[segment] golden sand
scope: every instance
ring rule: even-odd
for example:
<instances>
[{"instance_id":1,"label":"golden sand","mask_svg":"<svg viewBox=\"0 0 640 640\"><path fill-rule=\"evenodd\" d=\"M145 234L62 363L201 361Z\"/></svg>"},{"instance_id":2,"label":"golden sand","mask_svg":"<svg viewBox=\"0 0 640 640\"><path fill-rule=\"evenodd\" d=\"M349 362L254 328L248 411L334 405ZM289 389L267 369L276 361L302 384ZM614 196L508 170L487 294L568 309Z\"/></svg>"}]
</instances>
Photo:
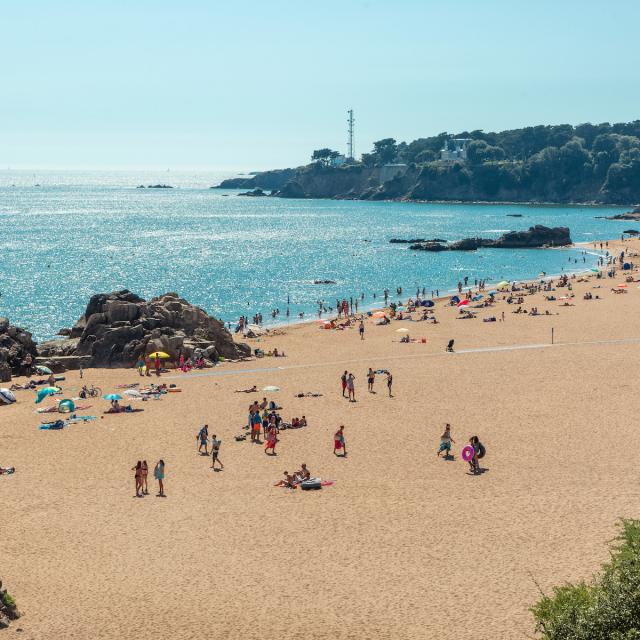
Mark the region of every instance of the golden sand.
<instances>
[{"instance_id":1,"label":"golden sand","mask_svg":"<svg viewBox=\"0 0 640 640\"><path fill-rule=\"evenodd\" d=\"M640 399L635 392L636 358L640 352L640 291L634 282L625 294L613 294L610 287L624 280L620 271L618 278L574 282L575 307L544 301L542 292L526 299L523 307L553 312L551 316L516 315L506 302L479 312L476 320L456 320L457 309L436 305L438 324L399 322L381 328L368 321L363 342L355 329L325 332L312 322L250 344L284 350L288 357L222 365L206 374L169 374L162 381L179 384L183 391L137 405L144 413L110 416L59 431L39 431L32 392L18 391L18 404L0 408L0 466L17 466L15 475L0 477L2 512L0 573L26 614L15 626L25 629L19 637L39 639L220 638L236 639L325 638L521 638L534 633L529 607L554 585L591 576L605 558L618 516L638 517L637 427ZM242 430L250 401L266 395L282 404L284 420L305 414L310 427L281 433L276 457L266 456L262 446L233 440ZM159 457L166 461L166 500L155 497L157 485L150 474L150 496L135 499L132 466L143 457L152 469ZM295 470L305 461L313 474L337 483L314 493L274 488L284 470ZM195 433L205 421L222 441L223 472L212 472L209 459L197 455ZM83 381L115 392L117 384L141 381L134 370L86 370ZM473 477L459 455L462 444L475 433L487 447L483 474ZM394 376L394 398L389 398L380 375L373 395L366 392L366 370L389 368ZM435 457L444 423L451 422L455 461ZM339 378L345 369L356 374L356 404L342 399ZM333 456L333 432L343 423L349 455L344 459ZM279 393L233 393L252 384L281 386ZM69 396L78 392L80 374L71 371L63 385ZM400 344L399 326L427 343ZM85 414L101 416L109 404L99 398ZM480 318L504 312L506 322L484 323ZM310 391L324 394L318 398L296 398L293 394ZM456 338L456 354L444 352L448 339ZM625 249L640 250L639 241L624 242ZM587 289L602 300L582 300Z\"/></svg>"}]
</instances>

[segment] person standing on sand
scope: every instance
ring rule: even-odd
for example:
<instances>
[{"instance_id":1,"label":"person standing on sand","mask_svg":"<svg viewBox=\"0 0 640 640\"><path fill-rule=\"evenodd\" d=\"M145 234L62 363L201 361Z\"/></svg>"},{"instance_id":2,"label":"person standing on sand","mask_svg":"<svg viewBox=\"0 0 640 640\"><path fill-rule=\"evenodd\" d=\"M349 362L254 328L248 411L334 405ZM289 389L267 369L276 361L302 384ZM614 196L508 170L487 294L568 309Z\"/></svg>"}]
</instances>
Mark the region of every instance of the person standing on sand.
<instances>
[{"instance_id":1,"label":"person standing on sand","mask_svg":"<svg viewBox=\"0 0 640 640\"><path fill-rule=\"evenodd\" d=\"M344 397L346 397L345 392L347 388L347 380L348 372L345 370L341 377L342 395Z\"/></svg>"},{"instance_id":2,"label":"person standing on sand","mask_svg":"<svg viewBox=\"0 0 640 640\"><path fill-rule=\"evenodd\" d=\"M355 376L351 373L349 373L347 379L347 385L348 397L350 402L356 402L355 397Z\"/></svg>"},{"instance_id":3,"label":"person standing on sand","mask_svg":"<svg viewBox=\"0 0 640 640\"><path fill-rule=\"evenodd\" d=\"M147 485L148 477L148 465L146 460L143 460L141 467L141 490L143 495L148 495L148 483Z\"/></svg>"},{"instance_id":4,"label":"person standing on sand","mask_svg":"<svg viewBox=\"0 0 640 640\"><path fill-rule=\"evenodd\" d=\"M154 478L158 481L159 485L159 492L156 497L165 497L164 490L165 466L164 460L160 459L156 465L154 471Z\"/></svg>"},{"instance_id":5,"label":"person standing on sand","mask_svg":"<svg viewBox=\"0 0 640 640\"><path fill-rule=\"evenodd\" d=\"M202 454L202 449L204 446L204 455L208 455L208 426L206 423L199 431L195 439L198 441L198 453Z\"/></svg>"},{"instance_id":6,"label":"person standing on sand","mask_svg":"<svg viewBox=\"0 0 640 640\"><path fill-rule=\"evenodd\" d=\"M155 361L155 372L157 377L160 377L161 365L162 367L160 358L158 354L156 354Z\"/></svg>"},{"instance_id":7,"label":"person standing on sand","mask_svg":"<svg viewBox=\"0 0 640 640\"><path fill-rule=\"evenodd\" d=\"M359 329L360 339L363 340L364 340L365 327L363 318L362 320L361 318L359 325Z\"/></svg>"},{"instance_id":8,"label":"person standing on sand","mask_svg":"<svg viewBox=\"0 0 640 640\"><path fill-rule=\"evenodd\" d=\"M275 456L276 454L275 447L276 449L278 429L275 424L271 424L268 431L266 439L265 450L265 454L270 448L272 453L267 455Z\"/></svg>"},{"instance_id":9,"label":"person standing on sand","mask_svg":"<svg viewBox=\"0 0 640 640\"><path fill-rule=\"evenodd\" d=\"M143 358L139 356L137 363L136 362L136 367L140 376L144 376L145 362Z\"/></svg>"},{"instance_id":10,"label":"person standing on sand","mask_svg":"<svg viewBox=\"0 0 640 640\"><path fill-rule=\"evenodd\" d=\"M224 466L219 458L219 452L221 441L216 438L218 437L214 434L211 441L212 447L212 463L211 468L215 470L215 464L217 461L220 465L220 469L224 469Z\"/></svg>"},{"instance_id":11,"label":"person standing on sand","mask_svg":"<svg viewBox=\"0 0 640 640\"><path fill-rule=\"evenodd\" d=\"M347 454L346 449L346 445L343 431L345 426L341 425L338 430L334 435L334 449L333 453L337 456L339 450L343 450L342 457L345 457Z\"/></svg>"},{"instance_id":12,"label":"person standing on sand","mask_svg":"<svg viewBox=\"0 0 640 640\"><path fill-rule=\"evenodd\" d=\"M151 373L150 375L151 362L149 356L146 356L145 359L145 375L148 377L150 377Z\"/></svg>"},{"instance_id":13,"label":"person standing on sand","mask_svg":"<svg viewBox=\"0 0 640 640\"><path fill-rule=\"evenodd\" d=\"M139 460L133 468L131 469L135 471L135 483L136 497L142 497L141 492L140 494L141 489L142 467L142 462Z\"/></svg>"},{"instance_id":14,"label":"person standing on sand","mask_svg":"<svg viewBox=\"0 0 640 640\"><path fill-rule=\"evenodd\" d=\"M388 393L389 397L393 397L392 395L392 391L393 377L390 371L387 371L386 376L386 381L388 389Z\"/></svg>"},{"instance_id":15,"label":"person standing on sand","mask_svg":"<svg viewBox=\"0 0 640 640\"><path fill-rule=\"evenodd\" d=\"M373 389L375 378L375 372L370 368L369 368L367 376L368 391L373 394Z\"/></svg>"},{"instance_id":16,"label":"person standing on sand","mask_svg":"<svg viewBox=\"0 0 640 640\"><path fill-rule=\"evenodd\" d=\"M441 437L441 442L437 454L438 458L444 450L445 455L444 456L446 460L450 456L451 446L455 442L451 436L451 429L450 424L446 423L445 430Z\"/></svg>"}]
</instances>

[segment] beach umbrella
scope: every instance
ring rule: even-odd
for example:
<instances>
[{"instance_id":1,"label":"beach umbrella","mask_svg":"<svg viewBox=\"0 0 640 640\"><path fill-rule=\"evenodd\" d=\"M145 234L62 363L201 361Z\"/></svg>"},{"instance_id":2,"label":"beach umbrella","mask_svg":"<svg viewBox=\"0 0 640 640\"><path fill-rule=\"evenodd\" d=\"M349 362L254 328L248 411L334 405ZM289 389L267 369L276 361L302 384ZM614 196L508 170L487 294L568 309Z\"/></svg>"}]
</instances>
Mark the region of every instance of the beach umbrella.
<instances>
[{"instance_id":1,"label":"beach umbrella","mask_svg":"<svg viewBox=\"0 0 640 640\"><path fill-rule=\"evenodd\" d=\"M52 370L45 366L40 365L36 365L35 370L40 374L45 374L49 375L52 374Z\"/></svg>"},{"instance_id":2,"label":"beach umbrella","mask_svg":"<svg viewBox=\"0 0 640 640\"><path fill-rule=\"evenodd\" d=\"M280 391L280 388L276 386L270 385L272 386L267 386L262 389L263 391L272 392Z\"/></svg>"},{"instance_id":3,"label":"beach umbrella","mask_svg":"<svg viewBox=\"0 0 640 640\"><path fill-rule=\"evenodd\" d=\"M372 317L381 318L385 317L386 316L385 312L381 311L377 311L372 314Z\"/></svg>"},{"instance_id":4,"label":"beach umbrella","mask_svg":"<svg viewBox=\"0 0 640 640\"><path fill-rule=\"evenodd\" d=\"M152 353L147 356L150 358L155 359L156 357L162 359L170 359L171 357L170 355L164 352L160 352L158 351Z\"/></svg>"},{"instance_id":5,"label":"beach umbrella","mask_svg":"<svg viewBox=\"0 0 640 640\"><path fill-rule=\"evenodd\" d=\"M56 387L45 387L37 392L37 396L34 404L39 404L42 400L48 396L59 392L61 390Z\"/></svg>"},{"instance_id":6,"label":"beach umbrella","mask_svg":"<svg viewBox=\"0 0 640 640\"><path fill-rule=\"evenodd\" d=\"M59 402L58 407L58 412L72 412L75 410L75 406L74 402L70 399L64 399Z\"/></svg>"},{"instance_id":7,"label":"beach umbrella","mask_svg":"<svg viewBox=\"0 0 640 640\"><path fill-rule=\"evenodd\" d=\"M431 300L427 300L423 302L423 306L431 308L430 307L436 306L435 305L435 303Z\"/></svg>"},{"instance_id":8,"label":"beach umbrella","mask_svg":"<svg viewBox=\"0 0 640 640\"><path fill-rule=\"evenodd\" d=\"M397 332L401 332L403 333L408 332L408 329L403 327L404 328L400 328L395 331Z\"/></svg>"},{"instance_id":9,"label":"beach umbrella","mask_svg":"<svg viewBox=\"0 0 640 640\"><path fill-rule=\"evenodd\" d=\"M474 296L473 296L472 300L474 301L478 301L482 299L484 296L482 294L478 294Z\"/></svg>"},{"instance_id":10,"label":"beach umbrella","mask_svg":"<svg viewBox=\"0 0 640 640\"><path fill-rule=\"evenodd\" d=\"M489 295L491 296L495 296L498 292L495 290L491 290L493 291L489 291Z\"/></svg>"},{"instance_id":11,"label":"beach umbrella","mask_svg":"<svg viewBox=\"0 0 640 640\"><path fill-rule=\"evenodd\" d=\"M118 394L108 394L103 396L103 399L111 401L117 401L122 400L122 396Z\"/></svg>"},{"instance_id":12,"label":"beach umbrella","mask_svg":"<svg viewBox=\"0 0 640 640\"><path fill-rule=\"evenodd\" d=\"M599 269L597 268L593 268L589 271L597 273L599 272Z\"/></svg>"},{"instance_id":13,"label":"beach umbrella","mask_svg":"<svg viewBox=\"0 0 640 640\"><path fill-rule=\"evenodd\" d=\"M453 297L452 295L451 302L452 302L457 304L460 300L459 296L455 295Z\"/></svg>"},{"instance_id":14,"label":"beach umbrella","mask_svg":"<svg viewBox=\"0 0 640 640\"><path fill-rule=\"evenodd\" d=\"M0 404L4 403L5 404L11 404L16 402L16 398L12 391L6 388L0 388Z\"/></svg>"},{"instance_id":15,"label":"beach umbrella","mask_svg":"<svg viewBox=\"0 0 640 640\"><path fill-rule=\"evenodd\" d=\"M509 282L505 281L501 281L503 282L498 283L497 288L509 287Z\"/></svg>"},{"instance_id":16,"label":"beach umbrella","mask_svg":"<svg viewBox=\"0 0 640 640\"><path fill-rule=\"evenodd\" d=\"M457 307L461 307L465 306L469 304L469 300L467 299L463 299L465 300L461 300L457 305Z\"/></svg>"}]
</instances>

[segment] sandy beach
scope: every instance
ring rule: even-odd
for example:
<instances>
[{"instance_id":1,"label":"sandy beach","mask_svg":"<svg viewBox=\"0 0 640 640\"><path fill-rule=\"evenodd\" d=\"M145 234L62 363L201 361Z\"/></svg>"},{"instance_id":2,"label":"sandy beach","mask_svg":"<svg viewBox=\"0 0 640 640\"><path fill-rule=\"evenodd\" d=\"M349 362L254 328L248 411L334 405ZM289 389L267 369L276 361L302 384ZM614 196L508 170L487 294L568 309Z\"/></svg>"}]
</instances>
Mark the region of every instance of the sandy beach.
<instances>
[{"instance_id":1,"label":"sandy beach","mask_svg":"<svg viewBox=\"0 0 640 640\"><path fill-rule=\"evenodd\" d=\"M458 310L439 301L435 308L438 323L395 321L383 327L368 319L363 342L356 329L324 331L314 322L279 330L249 343L266 351L276 347L288 356L225 364L202 373L168 372L161 380L183 391L134 405L144 412L102 416L109 402L93 398L83 413L99 419L56 431L39 431L33 391L17 391L18 403L0 408L0 466L16 466L16 474L0 477L3 551L0 574L25 614L6 634L31 639L227 638L248 640L304 637L324 639L387 638L520 638L534 635L529 607L556 584L590 577L605 559L618 517L638 517L640 495L634 450L640 401L632 392L640 341L635 319L640 310L640 289L635 281L620 295L610 291L630 273L619 271L614 279L591 276L572 280L574 307L544 300L544 292L525 297L524 309L536 306L543 315L512 314L517 304L480 309L474 320L458 320ZM265 396L280 403L284 419L306 415L309 427L281 432L276 456L266 456L263 447L233 438L242 431L250 402ZM134 369L90 370L66 373L64 395L75 395L82 383L99 385L105 393L117 391L117 385L142 381ZM166 499L155 497L157 486L150 473L150 496L135 498L132 466L141 458L152 468L160 457L166 462ZM296 470L304 461L314 475L336 482L318 492L291 491L273 486L285 470ZM211 459L197 454L196 432L204 422L221 440L222 472L210 470ZM464 442L476 433L486 446L483 474L472 476L459 454ZM369 367L393 372L393 398L388 396L383 376L377 376L374 394L367 392L366 373ZM452 424L454 461L435 456L445 423ZM340 376L345 369L356 375L356 403L341 398ZM348 457L333 456L333 433L344 423ZM640 241L609 242L609 251L640 252ZM280 386L278 393L234 393L250 386ZM399 327L427 342L400 344ZM483 318L505 312L505 322L482 322ZM455 338L455 354L444 351L450 338ZM321 393L322 397L294 397L301 392Z\"/></svg>"}]
</instances>

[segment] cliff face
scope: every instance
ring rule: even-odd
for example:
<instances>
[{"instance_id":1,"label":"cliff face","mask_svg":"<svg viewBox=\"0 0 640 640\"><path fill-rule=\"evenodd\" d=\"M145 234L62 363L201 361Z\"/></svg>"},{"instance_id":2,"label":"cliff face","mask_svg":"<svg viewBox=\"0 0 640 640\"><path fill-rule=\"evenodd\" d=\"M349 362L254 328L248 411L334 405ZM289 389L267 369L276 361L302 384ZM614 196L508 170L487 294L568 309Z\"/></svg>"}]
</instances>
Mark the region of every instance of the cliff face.
<instances>
[{"instance_id":1,"label":"cliff face","mask_svg":"<svg viewBox=\"0 0 640 640\"><path fill-rule=\"evenodd\" d=\"M533 202L632 204L640 199L640 190L629 188L613 190L609 184L602 184L590 178L576 178L575 182L569 181L566 176L544 177L532 173L514 171L512 166L497 162L474 165L458 163L450 165L433 162L423 165L400 165L369 167L359 164L333 168L313 164L293 170L289 169L281 172L268 172L249 179L236 179L224 182L219 186L230 188L268 188L276 191L275 196L289 198L324 198L373 200Z\"/></svg>"}]
</instances>

